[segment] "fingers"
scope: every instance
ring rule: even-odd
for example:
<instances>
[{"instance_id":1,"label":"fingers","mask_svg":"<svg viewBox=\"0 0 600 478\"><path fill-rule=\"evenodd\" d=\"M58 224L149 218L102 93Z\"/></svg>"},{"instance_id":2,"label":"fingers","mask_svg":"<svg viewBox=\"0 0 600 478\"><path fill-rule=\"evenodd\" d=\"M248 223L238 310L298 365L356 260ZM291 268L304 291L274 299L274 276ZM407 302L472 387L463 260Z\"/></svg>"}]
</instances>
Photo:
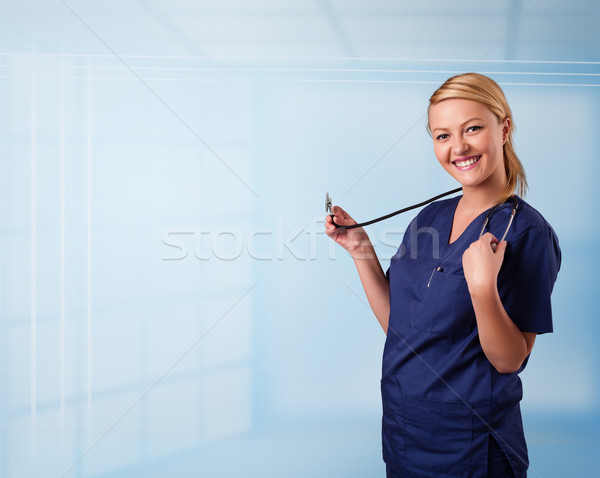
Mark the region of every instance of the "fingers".
<instances>
[{"instance_id":1,"label":"fingers","mask_svg":"<svg viewBox=\"0 0 600 478\"><path fill-rule=\"evenodd\" d=\"M332 217L328 214L325 219L325 225L326 233L329 237L333 237L337 229L337 228L333 223Z\"/></svg>"},{"instance_id":2,"label":"fingers","mask_svg":"<svg viewBox=\"0 0 600 478\"><path fill-rule=\"evenodd\" d=\"M350 218L350 217L345 210L338 206L333 206L332 210L332 214L335 216L340 217L344 219L346 219Z\"/></svg>"},{"instance_id":3,"label":"fingers","mask_svg":"<svg viewBox=\"0 0 600 478\"><path fill-rule=\"evenodd\" d=\"M341 226L347 226L351 225L356 224L356 220L355 222L348 213L338 206L334 206L332 209L332 213L334 216L333 220L337 224Z\"/></svg>"},{"instance_id":4,"label":"fingers","mask_svg":"<svg viewBox=\"0 0 600 478\"><path fill-rule=\"evenodd\" d=\"M481 290L489 288L490 284L495 284L504 259L504 255L507 245L506 241L499 242L492 234L488 233L483 236L478 240L472 243L465 251L462 258L463 269L468 286L471 293L481 288Z\"/></svg>"},{"instance_id":5,"label":"fingers","mask_svg":"<svg viewBox=\"0 0 600 478\"><path fill-rule=\"evenodd\" d=\"M495 252L495 254L503 258L504 255L506 250L507 245L507 241L500 241L502 242L498 243L494 252Z\"/></svg>"},{"instance_id":6,"label":"fingers","mask_svg":"<svg viewBox=\"0 0 600 478\"><path fill-rule=\"evenodd\" d=\"M333 206L331 211L332 215L328 214L325 218L326 235L340 243L340 237L346 237L347 233L347 229L336 227L339 226L348 226L356 224L356 222L348 213L338 206ZM356 231L351 234L356 234Z\"/></svg>"},{"instance_id":7,"label":"fingers","mask_svg":"<svg viewBox=\"0 0 600 478\"><path fill-rule=\"evenodd\" d=\"M345 219L338 215L332 216L328 214L325 218L325 225L326 233L329 237L334 238L346 230L337 226L346 226L352 224L354 221L347 219Z\"/></svg>"},{"instance_id":8,"label":"fingers","mask_svg":"<svg viewBox=\"0 0 600 478\"><path fill-rule=\"evenodd\" d=\"M486 232L480 239L480 240L487 244L498 244L499 242L497 238L492 234L490 232Z\"/></svg>"},{"instance_id":9,"label":"fingers","mask_svg":"<svg viewBox=\"0 0 600 478\"><path fill-rule=\"evenodd\" d=\"M490 246L491 250L499 257L503 258L506 250L507 245L507 241L504 240L500 242L494 235L488 232L481 237L481 241Z\"/></svg>"},{"instance_id":10,"label":"fingers","mask_svg":"<svg viewBox=\"0 0 600 478\"><path fill-rule=\"evenodd\" d=\"M487 251L491 250L495 254L498 248L499 244L498 239L492 234L488 232L482 236L479 240L471 244L470 248L481 248L482 251ZM503 255L506 244L504 244L501 254Z\"/></svg>"}]
</instances>

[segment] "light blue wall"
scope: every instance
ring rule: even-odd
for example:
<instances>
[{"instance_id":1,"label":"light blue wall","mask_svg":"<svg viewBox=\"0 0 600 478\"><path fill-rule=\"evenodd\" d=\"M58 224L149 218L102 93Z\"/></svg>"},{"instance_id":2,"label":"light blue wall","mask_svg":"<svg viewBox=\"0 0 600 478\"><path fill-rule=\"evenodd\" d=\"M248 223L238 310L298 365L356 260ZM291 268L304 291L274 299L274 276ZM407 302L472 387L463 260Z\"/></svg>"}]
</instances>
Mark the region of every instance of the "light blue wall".
<instances>
[{"instance_id":1,"label":"light blue wall","mask_svg":"<svg viewBox=\"0 0 600 478\"><path fill-rule=\"evenodd\" d=\"M324 192L359 219L369 219L456 186L435 161L424 117L428 96L445 78L468 69L490 75L503 86L515 115L517 149L529 175L529 200L554 225L561 242L564 263L554 293L555 333L539 337L526 372L523 411L532 464L530 477L589 476L599 465L600 386L595 271L598 267L597 123L600 104L600 7L594 1L411 2L377 1L136 1L4 1L0 5L0 477L252 476L261 477L382 477L379 381L384 336L370 312L350 258L323 235ZM411 215L369 228L385 269Z\"/></svg>"}]
</instances>

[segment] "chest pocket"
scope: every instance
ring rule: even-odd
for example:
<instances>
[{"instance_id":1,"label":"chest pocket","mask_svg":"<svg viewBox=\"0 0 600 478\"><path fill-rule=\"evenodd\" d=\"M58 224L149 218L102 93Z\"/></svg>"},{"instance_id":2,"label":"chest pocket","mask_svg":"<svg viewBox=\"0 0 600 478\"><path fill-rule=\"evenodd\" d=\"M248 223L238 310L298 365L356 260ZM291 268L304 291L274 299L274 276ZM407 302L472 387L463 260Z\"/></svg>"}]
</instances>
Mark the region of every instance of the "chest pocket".
<instances>
[{"instance_id":1,"label":"chest pocket","mask_svg":"<svg viewBox=\"0 0 600 478\"><path fill-rule=\"evenodd\" d=\"M421 300L416 303L410 315L411 328L434 335L445 336L466 336L475 328L476 322L471 300L461 266L449 263L431 264L431 268L426 281L422 280L422 284L417 284L415 288L420 289Z\"/></svg>"}]
</instances>

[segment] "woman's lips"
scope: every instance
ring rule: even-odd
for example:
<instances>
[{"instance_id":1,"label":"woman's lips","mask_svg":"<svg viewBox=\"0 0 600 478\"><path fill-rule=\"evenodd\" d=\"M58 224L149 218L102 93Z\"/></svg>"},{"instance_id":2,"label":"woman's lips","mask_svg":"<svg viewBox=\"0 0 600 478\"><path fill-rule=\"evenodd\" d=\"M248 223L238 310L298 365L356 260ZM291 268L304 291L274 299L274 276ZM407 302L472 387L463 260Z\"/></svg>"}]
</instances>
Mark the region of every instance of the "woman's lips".
<instances>
[{"instance_id":1,"label":"woman's lips","mask_svg":"<svg viewBox=\"0 0 600 478\"><path fill-rule=\"evenodd\" d=\"M464 171L471 169L477 164L481 157L482 156L473 156L469 157L466 157L455 160L452 162L459 170Z\"/></svg>"}]
</instances>

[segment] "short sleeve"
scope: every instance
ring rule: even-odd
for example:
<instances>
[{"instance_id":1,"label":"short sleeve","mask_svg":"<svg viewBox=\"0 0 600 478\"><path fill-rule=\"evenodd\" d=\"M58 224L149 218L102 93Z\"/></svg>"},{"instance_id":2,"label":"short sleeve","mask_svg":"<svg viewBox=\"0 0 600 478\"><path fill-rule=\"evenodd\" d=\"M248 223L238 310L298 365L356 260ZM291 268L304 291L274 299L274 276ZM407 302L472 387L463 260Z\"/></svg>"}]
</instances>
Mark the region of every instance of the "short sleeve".
<instances>
[{"instance_id":1,"label":"short sleeve","mask_svg":"<svg viewBox=\"0 0 600 478\"><path fill-rule=\"evenodd\" d=\"M551 295L561 264L561 253L557 237L550 226L538 226L530 229L514 240L509 242L503 264L499 275L498 282L500 297L508 314L522 332L548 333L553 331Z\"/></svg>"}]
</instances>

